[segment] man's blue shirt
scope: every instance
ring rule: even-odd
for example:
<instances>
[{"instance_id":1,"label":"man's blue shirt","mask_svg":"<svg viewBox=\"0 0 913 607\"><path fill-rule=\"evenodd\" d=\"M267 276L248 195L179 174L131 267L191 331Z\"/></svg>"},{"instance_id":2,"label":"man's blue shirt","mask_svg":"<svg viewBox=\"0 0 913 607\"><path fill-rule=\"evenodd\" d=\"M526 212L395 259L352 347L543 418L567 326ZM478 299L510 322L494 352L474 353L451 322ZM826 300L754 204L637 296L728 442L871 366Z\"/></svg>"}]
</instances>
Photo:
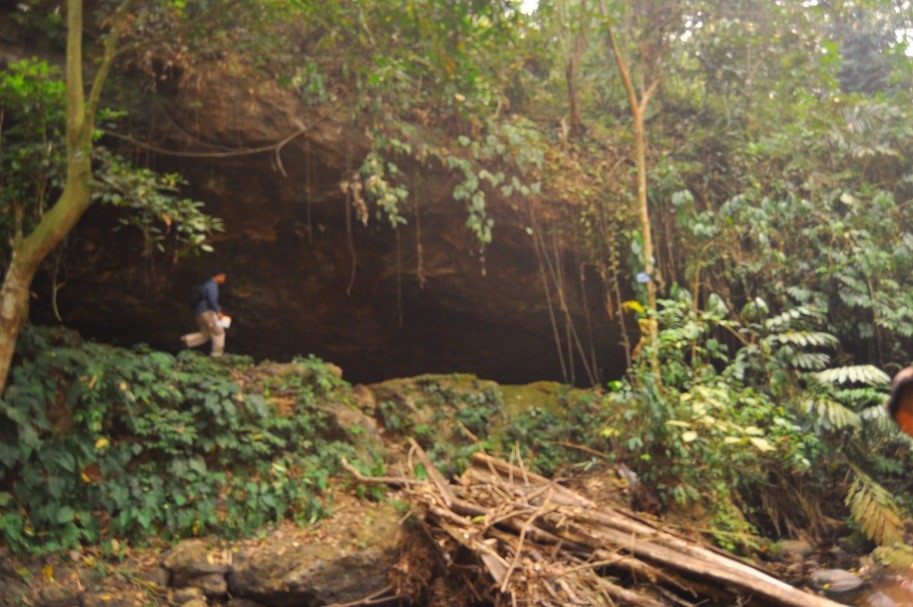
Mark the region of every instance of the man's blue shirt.
<instances>
[{"instance_id":1,"label":"man's blue shirt","mask_svg":"<svg viewBox=\"0 0 913 607\"><path fill-rule=\"evenodd\" d=\"M195 315L198 316L209 310L219 313L220 309L218 302L219 292L218 284L214 280L210 279L205 282L202 286L201 298L197 305Z\"/></svg>"}]
</instances>

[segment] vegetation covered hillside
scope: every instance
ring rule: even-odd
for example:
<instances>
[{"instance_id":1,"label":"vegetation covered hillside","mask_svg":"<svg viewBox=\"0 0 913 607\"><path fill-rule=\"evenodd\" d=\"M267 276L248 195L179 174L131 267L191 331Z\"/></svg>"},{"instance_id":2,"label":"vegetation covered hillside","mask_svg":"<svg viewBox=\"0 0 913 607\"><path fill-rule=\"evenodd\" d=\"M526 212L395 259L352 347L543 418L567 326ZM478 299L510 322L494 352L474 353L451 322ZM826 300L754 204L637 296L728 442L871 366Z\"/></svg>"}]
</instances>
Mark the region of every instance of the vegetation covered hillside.
<instances>
[{"instance_id":1,"label":"vegetation covered hillside","mask_svg":"<svg viewBox=\"0 0 913 607\"><path fill-rule=\"evenodd\" d=\"M215 359L190 352L175 356L143 347L127 350L82 341L67 331L30 330L20 344L21 360L3 401L2 460L3 541L16 552L44 554L88 545L200 536L240 537L287 519L308 525L332 511L332 494L357 488L342 469L345 460L369 477L397 469L407 439L417 439L443 473L459 474L475 450L519 458L530 470L551 476L587 474L615 479L616 467L638 486L628 497L638 509L685 514L723 546L733 549L761 549L770 538L797 536L829 541L852 532L886 547L902 548L909 487L909 439L899 433L882 410L884 376L871 367L845 367L819 373L797 372L794 367L796 341L816 342L827 334L799 329L802 317L790 314L748 327L727 326L749 342L721 372L715 369L701 340L722 320L722 309L687 320L688 329L664 326L659 333L664 386L655 385L649 361L640 359L629 380L587 391L552 383L508 387L462 375L425 376L354 388L340 378L339 369L313 358L278 364L231 356ZM356 495L381 497L371 485L357 490ZM689 316L688 308L668 300L663 304Z\"/></svg>"},{"instance_id":2,"label":"vegetation covered hillside","mask_svg":"<svg viewBox=\"0 0 913 607\"><path fill-rule=\"evenodd\" d=\"M408 437L417 439L442 471L458 473L474 450L514 456L549 477L585 471L637 480L629 496L640 510L678 516L728 550L765 552L769 538L801 536L832 544L840 536L895 562L909 562L911 442L883 412L889 375L910 363L913 349L913 172L913 62L909 41L913 9L906 0L816 2L543 0L529 13L511 0L113 2L88 5L70 0L64 6L40 0L4 10L4 25L47 58L6 63L0 82L0 227L4 244L0 254L0 534L11 551L41 554L112 542L249 533L288 518L310 524L328 511L327 488L349 482L342 458L366 475L382 475ZM312 126L331 122L341 146L328 148L314 199L337 210L345 230L327 233L349 257L351 275L328 262L349 295L359 266L354 229L367 226L395 247L394 289L425 289L419 205L435 183L436 216L459 217L460 230L437 232L485 269L487 256L506 233L528 237L527 277L540 278L544 302L524 302L551 330L554 347L547 353L512 347L517 360L556 356L567 384L526 391L464 376L421 376L356 390L304 349L288 366L83 342L66 332L29 329L28 309L37 299L52 307L64 285L68 237L92 203L115 205L113 216L143 240L139 267L149 294L170 286L176 271L217 246L222 224L189 195L180 175L154 172L167 155L169 168L214 172L219 160L267 152L276 174L287 173L281 152L294 141L308 154ZM263 149L228 149L224 141L242 137L227 114L209 113L194 93L215 79L252 106L272 94L286 121L302 127ZM195 124L225 125L215 145L162 151L143 137L168 116L187 135ZM595 312L618 328L626 369L600 369L592 330ZM311 222L311 197L298 215L273 217L273 225L292 225L301 244L324 224ZM599 305L576 305L571 294L593 278L599 281ZM35 275L51 277L51 292L32 297ZM79 249L91 258L107 244L99 237ZM443 289L454 305L483 300ZM402 234L414 229L414 250L403 256ZM378 500L376 486L352 489ZM214 202L230 209L232 191ZM129 323L132 299L119 309ZM260 250L279 245L263 236Z\"/></svg>"}]
</instances>

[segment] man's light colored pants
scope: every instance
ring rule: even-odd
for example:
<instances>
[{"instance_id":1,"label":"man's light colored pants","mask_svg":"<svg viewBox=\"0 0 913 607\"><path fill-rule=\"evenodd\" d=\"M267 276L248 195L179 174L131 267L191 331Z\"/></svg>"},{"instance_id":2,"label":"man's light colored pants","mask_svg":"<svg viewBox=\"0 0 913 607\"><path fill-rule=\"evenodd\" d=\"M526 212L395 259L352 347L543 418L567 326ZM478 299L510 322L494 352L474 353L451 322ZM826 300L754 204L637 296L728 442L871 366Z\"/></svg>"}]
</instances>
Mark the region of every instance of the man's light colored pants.
<instances>
[{"instance_id":1,"label":"man's light colored pants","mask_svg":"<svg viewBox=\"0 0 913 607\"><path fill-rule=\"evenodd\" d=\"M196 317L200 331L183 336L183 340L188 347L195 347L203 344L212 339L212 344L211 356L220 356L224 353L225 339L225 331L219 322L218 316L216 312L209 310Z\"/></svg>"}]
</instances>

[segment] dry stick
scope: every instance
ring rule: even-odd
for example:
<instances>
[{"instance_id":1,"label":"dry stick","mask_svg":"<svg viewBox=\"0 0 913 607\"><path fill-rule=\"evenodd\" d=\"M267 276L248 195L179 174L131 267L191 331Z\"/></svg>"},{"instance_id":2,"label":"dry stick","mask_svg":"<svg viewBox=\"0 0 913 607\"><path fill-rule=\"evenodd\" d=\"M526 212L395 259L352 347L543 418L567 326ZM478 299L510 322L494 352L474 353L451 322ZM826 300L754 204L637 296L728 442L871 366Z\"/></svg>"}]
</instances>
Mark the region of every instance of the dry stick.
<instances>
[{"instance_id":1,"label":"dry stick","mask_svg":"<svg viewBox=\"0 0 913 607\"><path fill-rule=\"evenodd\" d=\"M394 595L386 597L380 596L392 591L392 587L388 585L384 588L362 599L345 603L334 603L326 606L329 607L357 607L375 605L396 601L400 598Z\"/></svg>"},{"instance_id":2,"label":"dry stick","mask_svg":"<svg viewBox=\"0 0 913 607\"><path fill-rule=\"evenodd\" d=\"M544 587L549 594L557 601L561 604L563 603L562 599L561 598L554 590L551 586L552 585L545 585Z\"/></svg>"},{"instance_id":3,"label":"dry stick","mask_svg":"<svg viewBox=\"0 0 913 607\"><path fill-rule=\"evenodd\" d=\"M589 447L568 441L544 441L550 444L558 445L593 455L610 461L610 456L606 453Z\"/></svg>"},{"instance_id":4,"label":"dry stick","mask_svg":"<svg viewBox=\"0 0 913 607\"><path fill-rule=\"evenodd\" d=\"M555 491L554 501L559 504L565 506L585 508L598 508L595 504L568 489L553 481L545 481L545 486L553 487ZM534 483L521 485L512 482L504 478L496 471L485 470L481 468L474 467L467 470L466 474L473 478L478 482L485 482L506 483L513 486L517 489L534 487L540 485L538 480L533 478Z\"/></svg>"},{"instance_id":5,"label":"dry stick","mask_svg":"<svg viewBox=\"0 0 913 607\"><path fill-rule=\"evenodd\" d=\"M561 552L572 556L578 561L583 560L582 556L595 556L608 568L626 573L633 576L641 576L653 583L659 580L680 587L684 586L685 581L632 556L624 555L605 550L598 550L594 552L590 546L560 537L546 530L536 527L527 534L536 541L562 547ZM513 536L499 529L489 529L487 534L506 543ZM516 526L510 525L514 531Z\"/></svg>"},{"instance_id":6,"label":"dry stick","mask_svg":"<svg viewBox=\"0 0 913 607\"><path fill-rule=\"evenodd\" d=\"M523 479L525 484L529 485L530 483L528 474L521 455L519 449L519 444L515 444L511 454L512 459L515 457L517 461L517 465L512 468L512 470L518 470Z\"/></svg>"},{"instance_id":7,"label":"dry stick","mask_svg":"<svg viewBox=\"0 0 913 607\"><path fill-rule=\"evenodd\" d=\"M613 508L608 512L604 508L602 514L606 516L613 516L613 520L619 524L621 529L646 534L651 531L655 531L675 537L691 545L693 541L664 529L660 530L656 524L635 513L619 508ZM596 503L573 491L556 483L552 480L530 472L527 479L549 486L556 487L555 501L567 506L585 508L589 511L595 512L600 508ZM513 475L512 465L502 460L498 460L486 454L473 454L475 468L470 468L467 472L473 476L484 478L484 473L493 470L500 470L509 475ZM734 556L712 547L704 548L721 555L728 559L737 560ZM504 482L503 477L496 476L500 482ZM606 524L612 524L606 521L600 521ZM480 468L481 464L485 465L484 469ZM489 483L491 478L485 478ZM592 516L599 516L598 512ZM583 514L576 516L588 516Z\"/></svg>"},{"instance_id":8,"label":"dry stick","mask_svg":"<svg viewBox=\"0 0 913 607\"><path fill-rule=\"evenodd\" d=\"M574 509L566 512L569 516L582 519L612 528L620 534L615 537L622 544L627 542L630 535L635 535L639 541L653 540L662 541L673 549L682 551L696 559L702 559L722 567L734 568L744 575L770 577L759 569L701 546L670 533L611 510L598 512L594 503L580 495L539 475L527 472L527 479L556 488L552 500ZM488 470L499 469L508 474L512 474L511 465L484 454L473 454L474 463L484 464ZM778 585L795 590L792 586L769 578ZM472 468L473 473L477 473L477 468Z\"/></svg>"},{"instance_id":9,"label":"dry stick","mask_svg":"<svg viewBox=\"0 0 913 607\"><path fill-rule=\"evenodd\" d=\"M431 505L429 514L438 519L438 523L455 541L477 552L479 543L471 540L472 530L468 528L472 522L457 513L438 506ZM672 577L635 558L611 553L603 549L598 552L608 567L612 565L633 575L641 575L653 582L661 577L679 587L683 587L683 582ZM516 521L511 520L507 526L517 531L526 528L526 535L537 540L550 543L561 542L559 538L537 527L526 525L522 528ZM495 565L507 566L504 560L483 543L482 560L494 579L499 582L502 578ZM620 599L633 598L641 595L616 587L609 591L609 595ZM491 528L488 534L509 545L515 537ZM461 500L457 499L454 503L457 509L462 509L471 515L477 515L481 509L475 505L470 508ZM658 604L650 599L632 600L632 604L645 607L652 607ZM435 498L426 493L424 497ZM573 548L574 543L566 543ZM586 547L578 544L580 548Z\"/></svg>"},{"instance_id":10,"label":"dry stick","mask_svg":"<svg viewBox=\"0 0 913 607\"><path fill-rule=\"evenodd\" d=\"M765 597L780 605L794 607L837 607L838 603L802 591L776 579L759 570L703 549L699 546L691 545L673 536L662 539L673 545L660 544L632 534L606 528L592 531L589 537L566 529L546 529L559 536L597 549L608 542L617 546L625 546L631 554L652 563L705 579L709 579ZM651 536L656 537L657 533L653 532Z\"/></svg>"},{"instance_id":11,"label":"dry stick","mask_svg":"<svg viewBox=\"0 0 913 607\"><path fill-rule=\"evenodd\" d=\"M439 524L444 531L448 533L455 541L469 549L479 556L494 580L499 581L506 576L509 566L505 559L492 548L484 543L474 539L472 535L464 528L459 527L440 520Z\"/></svg>"},{"instance_id":12,"label":"dry stick","mask_svg":"<svg viewBox=\"0 0 913 607\"><path fill-rule=\"evenodd\" d=\"M640 607L668 607L665 603L660 602L646 595L618 586L605 580L601 585L603 591L613 599L623 604L628 604Z\"/></svg>"},{"instance_id":13,"label":"dry stick","mask_svg":"<svg viewBox=\"0 0 913 607\"><path fill-rule=\"evenodd\" d=\"M603 514L597 513L597 518L625 529L605 528L590 537L565 529L544 530L537 527L530 528L527 533L531 537L555 536L598 549L607 541L619 546L630 545L630 549L635 555L677 570L755 593L786 607L838 607L837 603L802 591L773 578L759 570L638 522L627 520L617 513ZM413 448L426 468L447 508L432 507L431 512L445 519L455 519L462 528L471 527L471 522L457 513L475 516L485 516L489 511L485 508L458 498L418 445L412 440ZM532 479L548 483L555 488L553 497L564 499L577 509L570 514L583 514L582 507L592 507L590 501L538 475L520 469L521 475L528 481ZM513 473L517 468L483 454L475 453L474 461L485 464L489 469L501 469ZM646 537L661 538L666 545L645 540ZM516 521L507 521L507 527L517 527Z\"/></svg>"},{"instance_id":14,"label":"dry stick","mask_svg":"<svg viewBox=\"0 0 913 607\"><path fill-rule=\"evenodd\" d=\"M613 567L626 560L637 560L617 553L612 559L604 559L596 561L587 561L569 568L564 568L555 575L565 575L582 571L595 571L596 569ZM641 560L636 562L643 563Z\"/></svg>"},{"instance_id":15,"label":"dry stick","mask_svg":"<svg viewBox=\"0 0 913 607\"><path fill-rule=\"evenodd\" d=\"M448 483L432 463L424 451L413 438L409 438L409 442L421 462L424 466L448 507L456 501L456 499Z\"/></svg>"},{"instance_id":16,"label":"dry stick","mask_svg":"<svg viewBox=\"0 0 913 607\"><path fill-rule=\"evenodd\" d=\"M621 514L610 512L585 512L581 509L576 515L595 518L618 529L607 529L591 542L607 539L621 546L629 544L632 536L638 541L632 547L634 554L671 567L743 589L747 589L785 606L806 607L838 607L838 603L800 590L776 579L761 570L640 522L627 519ZM526 472L526 477L556 487L554 498L556 502L566 497L571 506L593 508L594 504L581 496L534 473ZM482 463L489 469L501 469L513 475L512 465L483 454L475 453L472 460ZM644 539L662 539L662 545ZM553 530L556 535L563 536L563 530Z\"/></svg>"},{"instance_id":17,"label":"dry stick","mask_svg":"<svg viewBox=\"0 0 913 607\"><path fill-rule=\"evenodd\" d=\"M356 480L363 483L378 484L384 484L399 488L412 485L420 485L424 482L409 478L384 476L380 477L370 477L363 474L349 462L344 455L341 459L341 464L344 469L354 476Z\"/></svg>"},{"instance_id":18,"label":"dry stick","mask_svg":"<svg viewBox=\"0 0 913 607\"><path fill-rule=\"evenodd\" d=\"M553 485L556 489L556 497L563 495L574 501L575 504L588 507L596 507L595 503L564 487L547 478L524 469L519 469L514 465L481 452L472 453L473 465L483 465L490 470L503 472L511 477L520 471L523 478L526 484L532 483Z\"/></svg>"},{"instance_id":19,"label":"dry stick","mask_svg":"<svg viewBox=\"0 0 913 607\"><path fill-rule=\"evenodd\" d=\"M521 555L525 538L535 519L542 515L549 503L549 497L546 497L544 504L535 512L527 520L523 525L519 535L519 542L515 552L515 556L508 569L500 588L501 592L505 592L512 572L516 567L520 560Z\"/></svg>"},{"instance_id":20,"label":"dry stick","mask_svg":"<svg viewBox=\"0 0 913 607\"><path fill-rule=\"evenodd\" d=\"M602 551L599 558L606 560L611 560L617 564L616 568L623 570L632 575L641 575L653 582L660 578L679 586L684 586L683 582L633 557L619 555L606 551ZM435 507L429 506L429 513L441 518L456 522L467 527L471 525L471 521L464 518L483 516L489 520L493 519L491 511L477 504L473 504L454 496L453 501L453 510L444 510L439 506ZM580 552L593 549L585 542L576 542L572 539L562 537L539 527L534 527L526 530L526 535L532 538L536 541L556 545L564 544ZM497 518L500 525L519 533L522 528L518 522L512 518ZM489 534L504 541L505 535L492 528L484 530ZM425 497L431 497L426 492ZM457 541L463 540L455 537Z\"/></svg>"},{"instance_id":21,"label":"dry stick","mask_svg":"<svg viewBox=\"0 0 913 607\"><path fill-rule=\"evenodd\" d=\"M616 527L623 531L642 534L647 538L651 532L661 533L665 536L675 537L689 545L694 541L663 529L657 528L656 524L635 513L619 508L603 508L600 513L596 504L579 494L544 477L532 474L530 479L545 486L557 488L553 501L578 510L564 511L567 516L582 518L592 517L591 522ZM492 482L495 478L499 483L505 480L496 474L492 476L488 475L492 469L501 468L505 474L511 474L507 469L511 464L491 458L492 462L486 461L487 471L476 466L467 470L467 474L483 482ZM703 548L721 555L727 559L737 558L710 546ZM476 459L482 460L483 456Z\"/></svg>"},{"instance_id":22,"label":"dry stick","mask_svg":"<svg viewBox=\"0 0 913 607\"><path fill-rule=\"evenodd\" d=\"M654 583L660 576L668 582L680 587L685 585L682 580L677 580L654 569L650 566L634 558L616 554L609 554L607 558L601 563L605 566L613 566L634 575L641 575ZM619 599L632 598L639 595L617 588L610 589L609 595ZM501 540L507 545L513 537L499 531L492 529L489 534ZM655 601L651 603L646 599L632 601L636 605L655 605ZM536 527L534 535L547 541L550 539ZM522 528L523 532L529 535L529 523ZM518 526L515 521L511 521L511 525L515 530ZM506 584L502 584L502 590L506 588ZM602 551L604 556L607 551Z\"/></svg>"},{"instance_id":23,"label":"dry stick","mask_svg":"<svg viewBox=\"0 0 913 607\"><path fill-rule=\"evenodd\" d=\"M586 603L581 603L579 599L576 594L565 579L559 578L557 581L558 585L563 589L565 593L570 599L572 604L578 604L576 605L585 604Z\"/></svg>"}]
</instances>

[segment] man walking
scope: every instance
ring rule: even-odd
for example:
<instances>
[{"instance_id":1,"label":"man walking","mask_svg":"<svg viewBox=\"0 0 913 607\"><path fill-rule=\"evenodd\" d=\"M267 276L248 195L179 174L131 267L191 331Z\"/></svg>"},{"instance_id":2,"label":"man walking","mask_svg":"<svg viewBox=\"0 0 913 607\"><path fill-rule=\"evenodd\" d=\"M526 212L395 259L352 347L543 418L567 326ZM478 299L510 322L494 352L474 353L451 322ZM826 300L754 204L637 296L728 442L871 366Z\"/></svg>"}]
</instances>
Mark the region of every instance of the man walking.
<instances>
[{"instance_id":1,"label":"man walking","mask_svg":"<svg viewBox=\"0 0 913 607\"><path fill-rule=\"evenodd\" d=\"M217 357L223 355L225 342L225 331L221 322L223 315L218 301L219 297L219 285L224 284L227 278L225 272L219 272L214 275L201 286L199 294L199 300L196 304L195 315L200 331L184 335L180 338L183 346L188 347L195 347L212 340L211 356Z\"/></svg>"}]
</instances>

